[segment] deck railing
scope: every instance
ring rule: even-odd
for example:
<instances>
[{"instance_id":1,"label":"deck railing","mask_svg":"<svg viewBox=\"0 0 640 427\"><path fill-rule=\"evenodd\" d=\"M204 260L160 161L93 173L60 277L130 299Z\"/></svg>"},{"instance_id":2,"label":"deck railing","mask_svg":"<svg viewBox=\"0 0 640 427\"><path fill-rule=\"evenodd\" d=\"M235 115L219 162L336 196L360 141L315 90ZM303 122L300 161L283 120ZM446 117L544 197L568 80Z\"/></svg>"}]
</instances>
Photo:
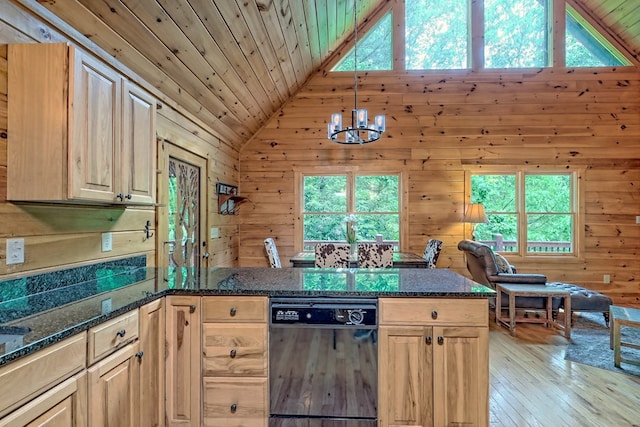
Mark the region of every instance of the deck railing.
<instances>
[{"instance_id":1,"label":"deck railing","mask_svg":"<svg viewBox=\"0 0 640 427\"><path fill-rule=\"evenodd\" d=\"M572 246L571 242L549 241L551 242L528 242L527 247L527 252L546 253L567 253L572 252ZM518 242L513 240L505 240L501 234L493 234L494 240L480 240L480 242L489 246L495 251L500 252L518 252Z\"/></svg>"}]
</instances>

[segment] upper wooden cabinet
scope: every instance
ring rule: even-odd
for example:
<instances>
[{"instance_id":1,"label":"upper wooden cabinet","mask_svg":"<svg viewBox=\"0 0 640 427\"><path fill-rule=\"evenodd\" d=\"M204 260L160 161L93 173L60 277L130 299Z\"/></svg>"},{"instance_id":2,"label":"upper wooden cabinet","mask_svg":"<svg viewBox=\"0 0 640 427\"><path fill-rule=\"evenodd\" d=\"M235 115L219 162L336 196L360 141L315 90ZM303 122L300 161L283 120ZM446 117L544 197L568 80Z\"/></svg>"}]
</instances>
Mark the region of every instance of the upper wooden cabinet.
<instances>
[{"instance_id":1,"label":"upper wooden cabinet","mask_svg":"<svg viewBox=\"0 0 640 427\"><path fill-rule=\"evenodd\" d=\"M156 155L155 150L155 101L152 96L133 84L109 66L65 43L50 44L17 44L8 46L8 134L7 200L16 201L33 201L112 204L153 204L155 200Z\"/></svg>"}]
</instances>

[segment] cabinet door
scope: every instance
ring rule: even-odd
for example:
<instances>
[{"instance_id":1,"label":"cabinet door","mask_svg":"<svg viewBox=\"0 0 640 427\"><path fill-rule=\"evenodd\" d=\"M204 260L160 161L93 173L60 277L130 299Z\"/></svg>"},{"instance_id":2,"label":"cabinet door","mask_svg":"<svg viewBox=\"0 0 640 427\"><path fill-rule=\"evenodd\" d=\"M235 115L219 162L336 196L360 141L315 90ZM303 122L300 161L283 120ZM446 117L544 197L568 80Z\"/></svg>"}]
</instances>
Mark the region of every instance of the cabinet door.
<instances>
[{"instance_id":1,"label":"cabinet door","mask_svg":"<svg viewBox=\"0 0 640 427\"><path fill-rule=\"evenodd\" d=\"M433 391L431 374L432 370L432 356L431 327L390 327L380 326L379 331L379 349L378 372L379 407L378 414L381 427L431 426L433 417L432 395Z\"/></svg>"},{"instance_id":2,"label":"cabinet door","mask_svg":"<svg viewBox=\"0 0 640 427\"><path fill-rule=\"evenodd\" d=\"M139 348L141 353L140 364L140 396L139 401L140 413L139 427L158 427L164 425L164 383L165 367L164 362L165 350L165 322L164 299L159 299L140 308L139 323L140 327L139 336Z\"/></svg>"},{"instance_id":3,"label":"cabinet door","mask_svg":"<svg viewBox=\"0 0 640 427\"><path fill-rule=\"evenodd\" d=\"M55 427L82 427L87 425L87 385L86 372L83 371L41 395L0 420L0 427L34 427L38 426Z\"/></svg>"},{"instance_id":4,"label":"cabinet door","mask_svg":"<svg viewBox=\"0 0 640 427\"><path fill-rule=\"evenodd\" d=\"M71 111L69 121L69 198L111 202L115 201L117 174L115 168L119 159L115 157L118 152L121 135L121 93L122 76L101 62L74 49L70 49L70 85L73 85Z\"/></svg>"},{"instance_id":5,"label":"cabinet door","mask_svg":"<svg viewBox=\"0 0 640 427\"><path fill-rule=\"evenodd\" d=\"M488 374L489 369L488 356L488 327L433 327L433 388L435 392L434 397L434 425L439 426L487 426L489 409L488 404L489 383Z\"/></svg>"},{"instance_id":6,"label":"cabinet door","mask_svg":"<svg viewBox=\"0 0 640 427\"><path fill-rule=\"evenodd\" d=\"M118 163L120 169L121 183L117 191L124 196L125 202L144 203L155 203L156 173L156 102L152 96L140 88L129 82L124 82L124 89L122 131L122 157Z\"/></svg>"},{"instance_id":7,"label":"cabinet door","mask_svg":"<svg viewBox=\"0 0 640 427\"><path fill-rule=\"evenodd\" d=\"M138 427L139 413L139 361L136 355L138 350L138 341L128 345L119 351L88 368L88 413L89 425L93 427L109 426L130 427Z\"/></svg>"},{"instance_id":8,"label":"cabinet door","mask_svg":"<svg viewBox=\"0 0 640 427\"><path fill-rule=\"evenodd\" d=\"M168 426L200 426L201 388L201 340L200 297L169 296L166 301L166 341L167 347L166 370L166 413Z\"/></svg>"}]
</instances>

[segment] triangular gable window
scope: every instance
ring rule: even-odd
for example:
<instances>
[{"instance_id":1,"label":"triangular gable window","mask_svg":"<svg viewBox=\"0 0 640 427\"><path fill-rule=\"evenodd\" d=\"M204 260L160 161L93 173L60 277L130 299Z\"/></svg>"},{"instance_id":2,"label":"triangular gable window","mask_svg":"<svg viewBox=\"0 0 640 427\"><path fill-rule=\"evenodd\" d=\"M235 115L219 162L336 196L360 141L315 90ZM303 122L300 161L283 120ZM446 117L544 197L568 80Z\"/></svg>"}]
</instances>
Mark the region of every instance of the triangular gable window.
<instances>
[{"instance_id":1,"label":"triangular gable window","mask_svg":"<svg viewBox=\"0 0 640 427\"><path fill-rule=\"evenodd\" d=\"M392 13L390 12L382 17L364 36L358 40L357 52L358 70L392 70L392 59L393 55L392 46ZM354 71L354 49L352 48L349 52L331 71Z\"/></svg>"},{"instance_id":2,"label":"triangular gable window","mask_svg":"<svg viewBox=\"0 0 640 427\"><path fill-rule=\"evenodd\" d=\"M631 65L631 62L622 54L574 9L567 3L565 48L566 50L566 67L592 67L615 66L624 66Z\"/></svg>"}]
</instances>

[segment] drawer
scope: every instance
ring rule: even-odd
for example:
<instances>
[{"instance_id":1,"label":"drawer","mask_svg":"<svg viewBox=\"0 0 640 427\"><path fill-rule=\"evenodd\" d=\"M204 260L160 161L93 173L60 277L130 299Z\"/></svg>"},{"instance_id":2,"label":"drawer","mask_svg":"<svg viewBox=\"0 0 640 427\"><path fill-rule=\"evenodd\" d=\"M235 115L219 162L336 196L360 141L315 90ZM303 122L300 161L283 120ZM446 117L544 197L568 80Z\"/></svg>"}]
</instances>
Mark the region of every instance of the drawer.
<instances>
[{"instance_id":1,"label":"drawer","mask_svg":"<svg viewBox=\"0 0 640 427\"><path fill-rule=\"evenodd\" d=\"M207 297L203 298L203 322L267 322L268 301L268 297L228 297Z\"/></svg>"},{"instance_id":2,"label":"drawer","mask_svg":"<svg viewBox=\"0 0 640 427\"><path fill-rule=\"evenodd\" d=\"M20 359L1 368L0 373L0 416L3 416L24 403L65 380L85 368L86 356L86 336L84 332L52 346Z\"/></svg>"},{"instance_id":3,"label":"drawer","mask_svg":"<svg viewBox=\"0 0 640 427\"><path fill-rule=\"evenodd\" d=\"M410 298L380 298L379 303L379 324L384 325L440 325L463 326L488 326L489 309L487 299Z\"/></svg>"},{"instance_id":4,"label":"drawer","mask_svg":"<svg viewBox=\"0 0 640 427\"><path fill-rule=\"evenodd\" d=\"M231 426L256 427L266 427L268 421L267 378L235 378L231 379L219 378L203 378L204 404L203 425L208 427Z\"/></svg>"},{"instance_id":5,"label":"drawer","mask_svg":"<svg viewBox=\"0 0 640 427\"><path fill-rule=\"evenodd\" d=\"M267 370L267 324L245 324L205 323L203 327L203 375L208 376L266 376Z\"/></svg>"},{"instance_id":6,"label":"drawer","mask_svg":"<svg viewBox=\"0 0 640 427\"><path fill-rule=\"evenodd\" d=\"M90 365L110 354L117 349L132 341L138 337L139 321L138 311L134 310L125 314L105 322L88 330L88 364Z\"/></svg>"}]
</instances>

